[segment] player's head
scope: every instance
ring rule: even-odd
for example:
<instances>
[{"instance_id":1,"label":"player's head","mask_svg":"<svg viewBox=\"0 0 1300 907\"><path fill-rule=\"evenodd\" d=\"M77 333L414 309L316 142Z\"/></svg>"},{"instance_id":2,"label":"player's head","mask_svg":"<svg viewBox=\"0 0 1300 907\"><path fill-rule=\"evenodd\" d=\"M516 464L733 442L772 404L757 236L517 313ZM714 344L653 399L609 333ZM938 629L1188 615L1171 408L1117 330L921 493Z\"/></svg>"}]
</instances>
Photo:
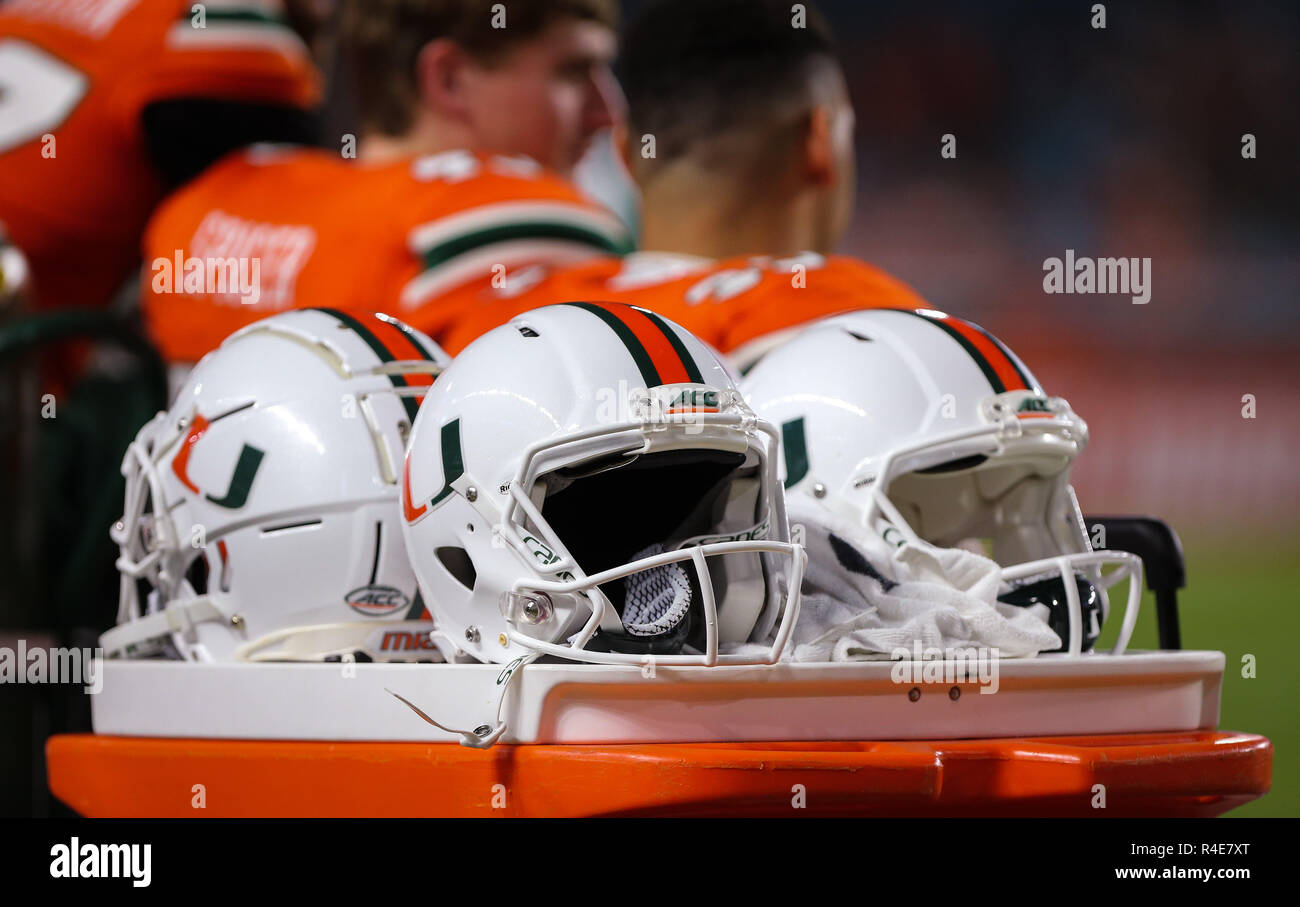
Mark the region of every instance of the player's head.
<instances>
[{"instance_id":1,"label":"player's head","mask_svg":"<svg viewBox=\"0 0 1300 907\"><path fill-rule=\"evenodd\" d=\"M764 188L765 193L813 198L819 245L830 247L847 226L854 176L852 108L828 28L811 3L793 5L785 0L658 0L630 25L623 42L620 73L629 108L626 154L630 170L650 202L657 183L683 173L693 174L703 186Z\"/></svg>"},{"instance_id":2,"label":"player's head","mask_svg":"<svg viewBox=\"0 0 1300 907\"><path fill-rule=\"evenodd\" d=\"M425 132L438 141L509 154L524 154L566 174L581 156L594 132L611 125L623 102L610 68L616 49L616 0L513 0L505 4L485 0L346 0L343 21L344 43L354 66L363 127L368 135L403 137Z\"/></svg>"}]
</instances>

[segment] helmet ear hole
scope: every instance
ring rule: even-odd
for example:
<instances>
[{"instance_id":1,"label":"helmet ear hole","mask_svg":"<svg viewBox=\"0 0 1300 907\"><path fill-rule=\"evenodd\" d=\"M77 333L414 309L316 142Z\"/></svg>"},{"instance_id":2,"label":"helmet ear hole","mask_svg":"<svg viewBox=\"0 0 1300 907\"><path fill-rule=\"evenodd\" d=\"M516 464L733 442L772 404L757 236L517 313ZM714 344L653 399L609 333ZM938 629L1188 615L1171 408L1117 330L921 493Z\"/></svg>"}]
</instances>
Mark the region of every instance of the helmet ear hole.
<instances>
[{"instance_id":1,"label":"helmet ear hole","mask_svg":"<svg viewBox=\"0 0 1300 907\"><path fill-rule=\"evenodd\" d=\"M440 563L449 574L468 590L473 591L477 578L477 572L466 550L460 547L443 546L435 549L435 555Z\"/></svg>"},{"instance_id":2,"label":"helmet ear hole","mask_svg":"<svg viewBox=\"0 0 1300 907\"><path fill-rule=\"evenodd\" d=\"M200 553L192 562L186 572L185 577L194 591L198 595L205 595L208 591L210 568L205 554Z\"/></svg>"}]
</instances>

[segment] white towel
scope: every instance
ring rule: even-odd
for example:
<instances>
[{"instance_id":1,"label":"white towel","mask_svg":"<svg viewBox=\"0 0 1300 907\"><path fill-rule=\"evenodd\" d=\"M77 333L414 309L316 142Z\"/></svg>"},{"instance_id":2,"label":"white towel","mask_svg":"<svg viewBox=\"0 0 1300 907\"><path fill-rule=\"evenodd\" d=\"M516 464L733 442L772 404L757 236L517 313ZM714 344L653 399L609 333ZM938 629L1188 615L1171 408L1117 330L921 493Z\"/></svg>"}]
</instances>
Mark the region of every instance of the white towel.
<instances>
[{"instance_id":1,"label":"white towel","mask_svg":"<svg viewBox=\"0 0 1300 907\"><path fill-rule=\"evenodd\" d=\"M941 549L927 544L892 546L877 533L836 516L812 502L792 499L788 505L790 523L804 525L808 557L801 608L786 658L801 662L889 659L896 648L912 649L918 640L923 648L997 648L1001 657L1029 656L1061 646L1059 636L1041 619L1023 608L996 601L1002 573L995 561L963 549Z\"/></svg>"}]
</instances>

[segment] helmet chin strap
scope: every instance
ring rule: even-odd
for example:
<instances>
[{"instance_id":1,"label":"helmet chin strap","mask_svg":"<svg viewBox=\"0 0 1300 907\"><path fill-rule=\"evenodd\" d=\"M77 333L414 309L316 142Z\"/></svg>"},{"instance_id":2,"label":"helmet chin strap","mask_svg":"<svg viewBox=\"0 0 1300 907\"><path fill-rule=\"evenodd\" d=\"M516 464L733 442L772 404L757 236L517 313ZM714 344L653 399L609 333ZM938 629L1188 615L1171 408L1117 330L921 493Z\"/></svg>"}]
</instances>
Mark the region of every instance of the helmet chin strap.
<instances>
[{"instance_id":1,"label":"helmet chin strap","mask_svg":"<svg viewBox=\"0 0 1300 907\"><path fill-rule=\"evenodd\" d=\"M505 697L511 683L523 666L536 660L541 653L534 653L517 658L506 666L497 677L496 716L493 724L483 724L472 730L456 729L438 722L419 708L409 700L392 690L385 687L387 692L404 704L427 723L447 733L458 735L461 745L474 748L487 749L494 745L507 729L507 723L501 719Z\"/></svg>"},{"instance_id":2,"label":"helmet chin strap","mask_svg":"<svg viewBox=\"0 0 1300 907\"><path fill-rule=\"evenodd\" d=\"M183 636L191 632L197 623L210 622L233 625L234 610L218 596L206 595L172 602L159 611L116 626L101 635L100 644L107 654L124 653L128 647L149 640L179 634Z\"/></svg>"}]
</instances>

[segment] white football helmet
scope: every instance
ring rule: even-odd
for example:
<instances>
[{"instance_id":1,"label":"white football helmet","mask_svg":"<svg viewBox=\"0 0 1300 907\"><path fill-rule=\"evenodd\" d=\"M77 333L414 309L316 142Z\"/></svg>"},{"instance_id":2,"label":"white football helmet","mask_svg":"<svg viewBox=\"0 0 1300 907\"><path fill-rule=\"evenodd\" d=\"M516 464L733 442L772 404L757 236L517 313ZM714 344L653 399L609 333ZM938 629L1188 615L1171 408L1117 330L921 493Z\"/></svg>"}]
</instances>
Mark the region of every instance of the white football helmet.
<instances>
[{"instance_id":1,"label":"white football helmet","mask_svg":"<svg viewBox=\"0 0 1300 907\"><path fill-rule=\"evenodd\" d=\"M1069 478L1069 468L1088 440L1087 426L1062 398L1047 396L1024 364L996 338L974 324L931 310L868 310L817 321L757 362L741 385L758 415L782 426L786 493L800 496L898 544L926 542L941 547L970 547L994 559L1003 569L1002 601L1034 609L1065 641L1061 650L1076 654L1092 647L1109 612L1108 588L1126 577L1131 581L1124 620L1114 652L1125 650L1137 617L1141 593L1141 559L1128 552L1092 550Z\"/></svg>"},{"instance_id":2,"label":"white football helmet","mask_svg":"<svg viewBox=\"0 0 1300 907\"><path fill-rule=\"evenodd\" d=\"M144 426L125 454L126 506L111 535L120 547L121 592L118 625L101 638L106 652L202 661L321 660L442 660L429 635L432 627L417 588L401 536L398 503L402 453L419 400L450 359L428 337L385 315L355 316L326 308L285 312L240 329L196 366L172 407Z\"/></svg>"},{"instance_id":3,"label":"white football helmet","mask_svg":"<svg viewBox=\"0 0 1300 907\"><path fill-rule=\"evenodd\" d=\"M458 355L423 403L408 449L403 492L404 528L413 566L440 633L470 657L485 662L528 661L545 654L585 662L687 664L775 663L785 647L797 612L804 557L803 546L791 543L778 474L778 433L749 410L723 366L701 341L677 325L641 308L611 303L574 302L534 309L479 338Z\"/></svg>"}]
</instances>

